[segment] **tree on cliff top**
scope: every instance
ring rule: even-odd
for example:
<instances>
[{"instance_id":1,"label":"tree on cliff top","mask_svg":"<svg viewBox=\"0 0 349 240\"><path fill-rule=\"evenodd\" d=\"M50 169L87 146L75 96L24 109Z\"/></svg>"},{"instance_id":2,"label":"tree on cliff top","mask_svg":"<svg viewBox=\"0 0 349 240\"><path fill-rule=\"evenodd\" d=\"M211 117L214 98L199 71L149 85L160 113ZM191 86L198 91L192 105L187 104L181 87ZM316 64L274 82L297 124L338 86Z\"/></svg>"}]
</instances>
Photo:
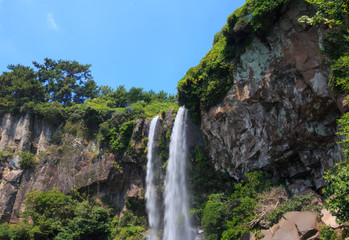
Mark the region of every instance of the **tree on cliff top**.
<instances>
[{"instance_id":1,"label":"tree on cliff top","mask_svg":"<svg viewBox=\"0 0 349 240\"><path fill-rule=\"evenodd\" d=\"M34 61L33 64L37 69L36 76L45 88L45 93L46 91L48 101L57 101L65 105L69 105L72 103L83 103L88 98L93 98L98 96L98 88L92 77L90 67L92 66L88 64L84 65L80 64L76 61L70 61L60 60L56 61L51 59L45 58L44 60L44 64L40 64Z\"/></svg>"}]
</instances>

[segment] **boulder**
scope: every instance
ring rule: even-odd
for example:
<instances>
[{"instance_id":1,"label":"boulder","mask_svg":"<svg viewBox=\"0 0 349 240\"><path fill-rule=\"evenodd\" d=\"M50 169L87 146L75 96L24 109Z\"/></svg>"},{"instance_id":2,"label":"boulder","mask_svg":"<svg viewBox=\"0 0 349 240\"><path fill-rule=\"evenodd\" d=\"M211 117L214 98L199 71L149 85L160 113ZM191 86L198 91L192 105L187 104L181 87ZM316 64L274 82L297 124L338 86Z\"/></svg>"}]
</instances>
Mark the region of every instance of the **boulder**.
<instances>
[{"instance_id":1,"label":"boulder","mask_svg":"<svg viewBox=\"0 0 349 240\"><path fill-rule=\"evenodd\" d=\"M262 240L294 240L317 239L319 232L319 227L321 224L319 218L317 214L313 212L289 212L284 214L280 222L276 224L271 228L267 230L261 230L264 237Z\"/></svg>"},{"instance_id":2,"label":"boulder","mask_svg":"<svg viewBox=\"0 0 349 240\"><path fill-rule=\"evenodd\" d=\"M336 217L332 215L330 211L326 209L322 209L321 212L322 216L321 221L326 225L330 227L335 229L340 227L340 223L339 225L336 220L338 219Z\"/></svg>"}]
</instances>

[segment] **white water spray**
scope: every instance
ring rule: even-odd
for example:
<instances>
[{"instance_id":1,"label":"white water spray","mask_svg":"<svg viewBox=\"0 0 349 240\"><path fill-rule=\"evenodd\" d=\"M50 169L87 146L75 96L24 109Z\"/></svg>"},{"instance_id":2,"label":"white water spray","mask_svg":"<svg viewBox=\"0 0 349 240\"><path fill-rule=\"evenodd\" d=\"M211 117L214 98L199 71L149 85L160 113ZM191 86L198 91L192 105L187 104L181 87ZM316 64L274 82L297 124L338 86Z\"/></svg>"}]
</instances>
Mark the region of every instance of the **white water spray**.
<instances>
[{"instance_id":1,"label":"white water spray","mask_svg":"<svg viewBox=\"0 0 349 240\"><path fill-rule=\"evenodd\" d=\"M160 209L158 201L155 178L156 176L155 161L154 146L154 142L156 126L158 121L158 116L153 118L150 125L148 141L147 147L148 147L147 157L148 161L147 163L146 182L146 191L145 195L146 203L146 207L148 215L148 219L150 228L150 232L147 237L147 240L154 240L158 239L157 236L160 226Z\"/></svg>"},{"instance_id":2,"label":"white water spray","mask_svg":"<svg viewBox=\"0 0 349 240\"><path fill-rule=\"evenodd\" d=\"M186 168L187 156L188 149L186 141L186 123L188 116L187 110L181 106L178 111L172 132L170 146L170 155L166 169L165 190L165 197L164 235L164 240L191 240L195 239L194 233L190 223L189 210L189 202L187 189Z\"/></svg>"}]
</instances>

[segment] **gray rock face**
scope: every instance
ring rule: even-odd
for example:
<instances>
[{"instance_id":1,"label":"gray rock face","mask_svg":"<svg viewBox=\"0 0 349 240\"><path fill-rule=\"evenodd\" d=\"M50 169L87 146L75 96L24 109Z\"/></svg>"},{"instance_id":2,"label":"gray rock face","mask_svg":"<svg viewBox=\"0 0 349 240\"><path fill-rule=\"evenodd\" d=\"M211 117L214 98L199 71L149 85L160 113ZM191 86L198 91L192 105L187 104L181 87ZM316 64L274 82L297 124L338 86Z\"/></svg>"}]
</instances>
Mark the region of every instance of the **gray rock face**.
<instances>
[{"instance_id":1,"label":"gray rock face","mask_svg":"<svg viewBox=\"0 0 349 240\"><path fill-rule=\"evenodd\" d=\"M207 139L211 155L215 162L216 167L229 171L230 175L238 179L243 172L261 169L280 175L292 183L306 183L313 182L317 189L325 185L322 178L323 171L333 166L334 162L342 161L342 154L339 147L336 143L338 140L336 134L337 129L336 120L340 115L341 104L334 98L328 86L328 68L321 63L324 57L320 54L322 30L316 27L310 27L298 22L297 18L312 10L305 2L296 0L291 2L282 15L281 19L275 24L265 43L255 37L252 43L240 57L240 63L234 76L235 84L221 103L202 113L202 129Z\"/></svg>"},{"instance_id":2,"label":"gray rock face","mask_svg":"<svg viewBox=\"0 0 349 240\"><path fill-rule=\"evenodd\" d=\"M138 197L143 198L145 173L143 168L145 152L143 139L148 136L150 120L138 120L133 133L134 137L131 143L134 147L134 151L118 156L106 152L94 141L90 141L67 134L63 134L61 143L57 145L50 141L54 135L56 130L52 125L28 115L20 117L15 117L9 114L0 116L0 150L5 152L10 150L14 152L6 161L0 161L0 222L15 222L19 217L18 213L24 210L24 202L26 194L32 190L50 191L51 189L56 188L64 193L68 193L75 188L86 192L99 198L107 198L120 212L124 207L126 197ZM38 163L36 169L21 170L18 163L19 158L18 153L22 151L29 151L33 152ZM159 124L158 134L165 132L173 123L173 111L169 110Z\"/></svg>"}]
</instances>

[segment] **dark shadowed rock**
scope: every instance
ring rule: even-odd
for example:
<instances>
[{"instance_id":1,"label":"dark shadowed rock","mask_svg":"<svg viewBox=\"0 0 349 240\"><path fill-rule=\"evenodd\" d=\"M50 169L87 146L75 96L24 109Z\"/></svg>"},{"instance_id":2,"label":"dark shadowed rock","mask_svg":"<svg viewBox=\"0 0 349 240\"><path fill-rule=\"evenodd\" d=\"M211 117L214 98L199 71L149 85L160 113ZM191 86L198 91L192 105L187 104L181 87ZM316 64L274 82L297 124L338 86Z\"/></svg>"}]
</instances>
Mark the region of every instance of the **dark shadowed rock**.
<instances>
[{"instance_id":1,"label":"dark shadowed rock","mask_svg":"<svg viewBox=\"0 0 349 240\"><path fill-rule=\"evenodd\" d=\"M245 232L247 233L244 233L242 237L241 236L240 240L255 240L255 238L254 234L250 232Z\"/></svg>"}]
</instances>

